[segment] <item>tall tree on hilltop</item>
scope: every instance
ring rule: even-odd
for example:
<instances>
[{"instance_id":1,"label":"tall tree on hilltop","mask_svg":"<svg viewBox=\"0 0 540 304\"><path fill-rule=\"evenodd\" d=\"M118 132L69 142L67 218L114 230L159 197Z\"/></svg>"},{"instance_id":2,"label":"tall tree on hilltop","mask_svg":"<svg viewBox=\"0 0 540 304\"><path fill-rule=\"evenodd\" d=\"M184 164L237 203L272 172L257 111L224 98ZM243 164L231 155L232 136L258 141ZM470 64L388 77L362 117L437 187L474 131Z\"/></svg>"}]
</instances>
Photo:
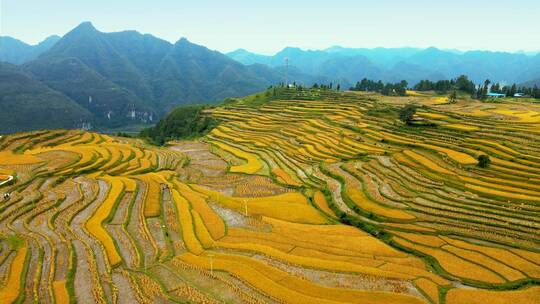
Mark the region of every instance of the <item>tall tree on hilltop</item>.
<instances>
[{"instance_id":1,"label":"tall tree on hilltop","mask_svg":"<svg viewBox=\"0 0 540 304\"><path fill-rule=\"evenodd\" d=\"M451 94L449 98L449 102L452 103L456 103L457 101L457 93L455 89Z\"/></svg>"},{"instance_id":2,"label":"tall tree on hilltop","mask_svg":"<svg viewBox=\"0 0 540 304\"><path fill-rule=\"evenodd\" d=\"M516 84L513 84L511 87L510 91L508 95L510 96L514 96L517 92L517 89Z\"/></svg>"},{"instance_id":3,"label":"tall tree on hilltop","mask_svg":"<svg viewBox=\"0 0 540 304\"><path fill-rule=\"evenodd\" d=\"M401 109L399 115L400 120L409 125L410 125L416 113L416 106L409 104Z\"/></svg>"}]
</instances>

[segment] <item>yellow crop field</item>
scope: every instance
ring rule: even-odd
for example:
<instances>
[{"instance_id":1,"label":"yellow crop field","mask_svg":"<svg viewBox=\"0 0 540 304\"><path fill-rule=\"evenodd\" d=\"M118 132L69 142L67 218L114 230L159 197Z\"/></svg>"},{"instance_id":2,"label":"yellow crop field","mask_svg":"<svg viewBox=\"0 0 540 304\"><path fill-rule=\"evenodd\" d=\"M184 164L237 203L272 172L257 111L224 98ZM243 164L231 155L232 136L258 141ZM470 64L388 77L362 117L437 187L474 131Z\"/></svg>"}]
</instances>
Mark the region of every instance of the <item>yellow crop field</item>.
<instances>
[{"instance_id":1,"label":"yellow crop field","mask_svg":"<svg viewBox=\"0 0 540 304\"><path fill-rule=\"evenodd\" d=\"M304 280L292 276L288 276L279 282L292 290L300 290L305 294L321 299L327 299L335 301L339 301L345 303L423 303L423 301L417 297L409 295L401 295L389 292L384 292L354 291L338 288L334 288L324 287L308 283Z\"/></svg>"},{"instance_id":2,"label":"yellow crop field","mask_svg":"<svg viewBox=\"0 0 540 304\"><path fill-rule=\"evenodd\" d=\"M343 234L337 234L340 230L338 225L308 225L292 223L287 223L287 225L275 224L282 221L265 218L265 221L272 224L272 232L252 232L247 230L235 229L230 229L227 235L244 239L246 243L258 242L264 240L263 244L278 248L272 244L276 243L280 245L287 244L299 247L318 250L333 254L348 256L356 256L369 257L373 256L397 258L404 258L407 256L369 235L361 235L348 233L346 230L341 230ZM295 227L290 225L302 225L302 227ZM320 228L328 228L325 230Z\"/></svg>"},{"instance_id":3,"label":"yellow crop field","mask_svg":"<svg viewBox=\"0 0 540 304\"><path fill-rule=\"evenodd\" d=\"M234 141L235 142L247 142L248 140L230 135L230 133L234 133L235 132L231 129L226 127L221 126L223 127L213 129L211 133L211 134L219 138L223 138Z\"/></svg>"},{"instance_id":4,"label":"yellow crop field","mask_svg":"<svg viewBox=\"0 0 540 304\"><path fill-rule=\"evenodd\" d=\"M256 198L239 198L229 197L213 191L193 185L194 189L206 195L227 207L232 208L245 214L247 206L247 214L261 215L294 222L320 224L327 223L327 220L315 209L308 204L305 197L296 193L286 194L280 196Z\"/></svg>"},{"instance_id":5,"label":"yellow crop field","mask_svg":"<svg viewBox=\"0 0 540 304\"><path fill-rule=\"evenodd\" d=\"M471 156L467 154L449 149L438 146L427 144L418 144L418 146L433 150L445 154L452 159L462 165L475 165L479 162Z\"/></svg>"},{"instance_id":6,"label":"yellow crop field","mask_svg":"<svg viewBox=\"0 0 540 304\"><path fill-rule=\"evenodd\" d=\"M421 165L411 159L407 157L402 153L397 153L393 155L393 159L399 164L406 166L410 168L417 168L421 167Z\"/></svg>"},{"instance_id":7,"label":"yellow crop field","mask_svg":"<svg viewBox=\"0 0 540 304\"><path fill-rule=\"evenodd\" d=\"M193 191L190 187L184 184L179 182L174 182L179 191L182 195L191 205L193 209L197 211L204 221L205 224L213 239L219 239L225 235L225 224L223 220L216 213L213 209L209 207L206 201L206 197L197 192Z\"/></svg>"},{"instance_id":8,"label":"yellow crop field","mask_svg":"<svg viewBox=\"0 0 540 304\"><path fill-rule=\"evenodd\" d=\"M401 261L400 260L386 263L378 267L379 269L384 270L392 271L414 276L420 278L426 278L441 286L445 286L446 287L450 286L450 282L439 276L432 273L424 268L423 268L418 265L414 265L411 260Z\"/></svg>"},{"instance_id":9,"label":"yellow crop field","mask_svg":"<svg viewBox=\"0 0 540 304\"><path fill-rule=\"evenodd\" d=\"M474 138L467 138L467 141L482 144L488 146L492 146L498 150L502 151L511 155L518 156L520 153L511 148L508 147L495 141L482 139Z\"/></svg>"},{"instance_id":10,"label":"yellow crop field","mask_svg":"<svg viewBox=\"0 0 540 304\"><path fill-rule=\"evenodd\" d=\"M123 178L122 181L124 183L125 187L125 191L128 192L132 192L136 191L137 187L137 184L135 180L130 178Z\"/></svg>"},{"instance_id":11,"label":"yellow crop field","mask_svg":"<svg viewBox=\"0 0 540 304\"><path fill-rule=\"evenodd\" d=\"M331 210L325 197L323 193L319 191L317 191L314 195L313 200L314 204L324 212L328 215L335 218L334 212Z\"/></svg>"},{"instance_id":12,"label":"yellow crop field","mask_svg":"<svg viewBox=\"0 0 540 304\"><path fill-rule=\"evenodd\" d=\"M420 96L424 97L425 96L429 96L429 94L423 93L417 91L411 90L406 90L406 94L412 96Z\"/></svg>"},{"instance_id":13,"label":"yellow crop field","mask_svg":"<svg viewBox=\"0 0 540 304\"><path fill-rule=\"evenodd\" d=\"M525 200L538 202L540 201L540 197L536 196L529 195L517 193L513 193L506 190L498 190L494 188L475 185L467 183L464 186L472 190L487 194L501 197L510 199Z\"/></svg>"},{"instance_id":14,"label":"yellow crop field","mask_svg":"<svg viewBox=\"0 0 540 304\"><path fill-rule=\"evenodd\" d=\"M459 124L442 124L441 126L445 128L448 128L460 131L465 131L469 132L476 131L480 130L480 128L476 126L471 125Z\"/></svg>"},{"instance_id":15,"label":"yellow crop field","mask_svg":"<svg viewBox=\"0 0 540 304\"><path fill-rule=\"evenodd\" d=\"M519 188L526 189L531 189L535 191L540 191L540 185L528 182L529 181L513 181L508 179L496 178L489 177L485 176L479 176L481 179L490 182L494 184L514 186ZM534 182L533 178L530 180Z\"/></svg>"},{"instance_id":16,"label":"yellow crop field","mask_svg":"<svg viewBox=\"0 0 540 304\"><path fill-rule=\"evenodd\" d=\"M283 169L277 167L272 169L272 173L274 173L282 183L293 186L299 186L301 185L298 181L291 177L292 176L283 170Z\"/></svg>"},{"instance_id":17,"label":"yellow crop field","mask_svg":"<svg viewBox=\"0 0 540 304\"><path fill-rule=\"evenodd\" d=\"M230 171L240 173L253 174L257 172L262 169L262 164L254 154L248 153L241 150L225 144L218 142L213 142L213 144L223 150L232 154L237 157L242 159L246 161L247 163L243 165L231 166Z\"/></svg>"},{"instance_id":18,"label":"yellow crop field","mask_svg":"<svg viewBox=\"0 0 540 304\"><path fill-rule=\"evenodd\" d=\"M294 249L295 245L284 243L278 241L274 241L271 237L261 237L261 238L242 235L239 236L231 229L228 235L220 239L221 242L226 243L240 244L244 243L248 243L253 244L262 245L274 248L281 251L288 252ZM278 237L275 238L279 239Z\"/></svg>"},{"instance_id":19,"label":"yellow crop field","mask_svg":"<svg viewBox=\"0 0 540 304\"><path fill-rule=\"evenodd\" d=\"M400 237L419 244L431 247L435 247L437 248L442 246L446 244L446 242L437 236L429 235L424 234L424 235L413 233L408 233L395 231L394 234Z\"/></svg>"},{"instance_id":20,"label":"yellow crop field","mask_svg":"<svg viewBox=\"0 0 540 304\"><path fill-rule=\"evenodd\" d=\"M306 296L298 292L289 289L277 283L276 280L283 278L286 274L275 270L271 272L267 272L269 268L261 268L266 272L264 272L240 262L240 257L236 257L238 261L232 261L219 257L214 258L212 267L231 273L272 297L288 303L308 303L312 302L325 303L340 303L338 302L326 301L322 299L317 299L313 297ZM187 254L178 257L185 262L199 266L208 269L210 268L209 258L196 256Z\"/></svg>"},{"instance_id":21,"label":"yellow crop field","mask_svg":"<svg viewBox=\"0 0 540 304\"><path fill-rule=\"evenodd\" d=\"M493 115L490 112L476 108L477 109L468 110L470 111L463 112L463 114L468 115L475 117L484 117Z\"/></svg>"},{"instance_id":22,"label":"yellow crop field","mask_svg":"<svg viewBox=\"0 0 540 304\"><path fill-rule=\"evenodd\" d=\"M198 239L204 248L209 248L213 246L214 242L210 234L201 217L198 212L192 209L191 212L193 220L195 232L197 236Z\"/></svg>"},{"instance_id":23,"label":"yellow crop field","mask_svg":"<svg viewBox=\"0 0 540 304\"><path fill-rule=\"evenodd\" d=\"M12 170L4 169L0 169L0 174L5 176L9 176L14 174L14 171Z\"/></svg>"},{"instance_id":24,"label":"yellow crop field","mask_svg":"<svg viewBox=\"0 0 540 304\"><path fill-rule=\"evenodd\" d=\"M531 304L540 303L540 287L536 286L525 288L526 289L511 291L493 291L473 289L451 289L446 296L446 303L451 304L459 304L463 303L478 304L490 303L491 304L504 304L508 303Z\"/></svg>"},{"instance_id":25,"label":"yellow crop field","mask_svg":"<svg viewBox=\"0 0 540 304\"><path fill-rule=\"evenodd\" d=\"M520 188L509 186L503 185L507 183L502 180L498 183L485 182L481 180L463 176L458 177L465 182L488 188L492 188L501 191L505 191L509 193L518 194L523 194L535 197L540 197L540 191L536 191ZM526 184L523 184L524 188L530 187ZM492 181L497 181L496 179L494 180Z\"/></svg>"},{"instance_id":26,"label":"yellow crop field","mask_svg":"<svg viewBox=\"0 0 540 304\"><path fill-rule=\"evenodd\" d=\"M95 135L92 133L88 132L84 132L83 134L82 132L78 138L74 138L63 145L76 145L82 143L88 143L93 140Z\"/></svg>"},{"instance_id":27,"label":"yellow crop field","mask_svg":"<svg viewBox=\"0 0 540 304\"><path fill-rule=\"evenodd\" d=\"M33 155L23 154L15 154L11 151L1 151L0 154L0 165L25 165L36 164L44 161L40 159L40 158Z\"/></svg>"},{"instance_id":28,"label":"yellow crop field","mask_svg":"<svg viewBox=\"0 0 540 304\"><path fill-rule=\"evenodd\" d=\"M12 260L7 277L5 281L5 285L0 288L0 299L5 303L14 303L19 296L21 289L20 289L22 280L24 280L23 274L24 265L27 258L28 248L24 245L18 249L13 260Z\"/></svg>"},{"instance_id":29,"label":"yellow crop field","mask_svg":"<svg viewBox=\"0 0 540 304\"><path fill-rule=\"evenodd\" d=\"M409 92L409 96L385 96L369 92L345 92L316 88L285 88L277 86L262 94L228 99L228 103L204 108L204 115L215 120L217 126L199 138L171 140L156 147L152 138L94 133L78 130L48 130L0 136L0 302L91 303L163 303L181 301L200 303L521 303L539 303L540 257L538 250L540 208L540 138L535 114L540 107L524 99L477 101L460 91L454 103L434 92ZM411 123L404 123L399 115L407 105L416 105L417 111ZM491 161L479 163L483 154Z\"/></svg>"},{"instance_id":30,"label":"yellow crop field","mask_svg":"<svg viewBox=\"0 0 540 304\"><path fill-rule=\"evenodd\" d=\"M435 172L445 174L454 174L454 173L446 169L441 167L429 159L422 155L410 150L406 150L402 152L412 159Z\"/></svg>"},{"instance_id":31,"label":"yellow crop field","mask_svg":"<svg viewBox=\"0 0 540 304\"><path fill-rule=\"evenodd\" d=\"M505 278L509 281L515 281L526 278L523 274L516 270L478 252L475 252L453 246L449 245L446 245L441 248L447 251L470 261L473 261L499 274Z\"/></svg>"},{"instance_id":32,"label":"yellow crop field","mask_svg":"<svg viewBox=\"0 0 540 304\"><path fill-rule=\"evenodd\" d=\"M144 215L147 217L156 217L160 215L161 209L161 192L162 184L165 184L167 182L161 176L157 174L151 173L135 177L145 182L147 188L146 192L146 196L144 208Z\"/></svg>"},{"instance_id":33,"label":"yellow crop field","mask_svg":"<svg viewBox=\"0 0 540 304\"><path fill-rule=\"evenodd\" d=\"M442 250L414 244L403 240L397 240L398 243L406 247L414 249L434 257L447 272L458 277L490 283L503 283L504 279L495 273L485 268L460 258L454 255Z\"/></svg>"},{"instance_id":34,"label":"yellow crop field","mask_svg":"<svg viewBox=\"0 0 540 304\"><path fill-rule=\"evenodd\" d=\"M407 139L399 136L394 135L390 133L385 132L381 132L380 134L382 138L386 141L394 143L401 145L416 145L419 143L414 140ZM374 135L378 136L377 132L373 132Z\"/></svg>"},{"instance_id":35,"label":"yellow crop field","mask_svg":"<svg viewBox=\"0 0 540 304\"><path fill-rule=\"evenodd\" d=\"M432 102L436 104L441 104L448 103L448 101L449 101L447 97L435 97L431 99Z\"/></svg>"},{"instance_id":36,"label":"yellow crop field","mask_svg":"<svg viewBox=\"0 0 540 304\"><path fill-rule=\"evenodd\" d=\"M520 170L533 173L540 174L540 168L536 167L529 166L514 162L504 160L497 158L492 158L492 160L494 164L509 168L516 170Z\"/></svg>"},{"instance_id":37,"label":"yellow crop field","mask_svg":"<svg viewBox=\"0 0 540 304\"><path fill-rule=\"evenodd\" d=\"M355 229L349 226L341 225L324 225L308 224L291 222L267 217L263 217L263 221L268 223L273 226L273 231L277 231L285 233L290 233L296 231L303 233L309 233L317 235L334 235L346 237L361 237L368 236L369 234L357 229Z\"/></svg>"},{"instance_id":38,"label":"yellow crop field","mask_svg":"<svg viewBox=\"0 0 540 304\"><path fill-rule=\"evenodd\" d=\"M518 255L536 263L537 264L539 264L535 262L540 260L540 253L520 249L516 249L514 248L509 250Z\"/></svg>"},{"instance_id":39,"label":"yellow crop field","mask_svg":"<svg viewBox=\"0 0 540 304\"><path fill-rule=\"evenodd\" d=\"M355 204L367 212L371 212L378 215L391 218L405 220L411 220L415 218L415 217L403 211L382 206L374 202L365 195L363 191L355 188L348 187L346 190L346 193Z\"/></svg>"},{"instance_id":40,"label":"yellow crop field","mask_svg":"<svg viewBox=\"0 0 540 304\"><path fill-rule=\"evenodd\" d=\"M213 266L217 269L221 269L232 273L273 297L279 300L289 303L362 303L367 300L371 303L387 303L388 300L394 303L423 303L420 299L410 296L397 295L392 293L368 292L358 292L343 290L336 288L327 288L292 277L285 272L273 269L259 262L239 256L234 256L218 255L213 258ZM186 254L179 257L180 259L194 263L201 267L210 268L209 258L195 256Z\"/></svg>"},{"instance_id":41,"label":"yellow crop field","mask_svg":"<svg viewBox=\"0 0 540 304\"><path fill-rule=\"evenodd\" d=\"M436 284L429 280L424 278L420 278L414 281L415 285L419 287L430 299L432 301L435 303L439 303L439 290L437 284Z\"/></svg>"},{"instance_id":42,"label":"yellow crop field","mask_svg":"<svg viewBox=\"0 0 540 304\"><path fill-rule=\"evenodd\" d=\"M448 116L436 113L422 112L417 112L416 114L423 117L440 120L444 120L449 118Z\"/></svg>"},{"instance_id":43,"label":"yellow crop field","mask_svg":"<svg viewBox=\"0 0 540 304\"><path fill-rule=\"evenodd\" d=\"M230 249L242 250L250 252L257 252L288 263L299 265L311 268L320 269L331 271L335 271L357 273L395 279L410 279L414 276L396 272L384 270L372 267L339 261L332 261L311 257L297 256L283 252L268 246L246 243L226 243L218 241L214 244L218 247Z\"/></svg>"},{"instance_id":44,"label":"yellow crop field","mask_svg":"<svg viewBox=\"0 0 540 304\"><path fill-rule=\"evenodd\" d=\"M70 303L69 295L66 288L66 281L54 281L53 283L53 287L55 302L58 304L66 304Z\"/></svg>"},{"instance_id":45,"label":"yellow crop field","mask_svg":"<svg viewBox=\"0 0 540 304\"><path fill-rule=\"evenodd\" d=\"M330 253L325 252L315 249L300 247L293 247L289 249L282 249L274 247L275 248L282 251L289 251L292 255L308 257L312 257L321 259L336 260L372 267L379 267L386 263L384 260L373 257L354 256L350 256ZM275 243L271 245L275 245Z\"/></svg>"},{"instance_id":46,"label":"yellow crop field","mask_svg":"<svg viewBox=\"0 0 540 304\"><path fill-rule=\"evenodd\" d=\"M524 123L540 123L540 112L532 111L526 111L506 110L494 110L491 112L495 113L510 117L512 119L516 120L517 122Z\"/></svg>"},{"instance_id":47,"label":"yellow crop field","mask_svg":"<svg viewBox=\"0 0 540 304\"><path fill-rule=\"evenodd\" d=\"M199 256L204 250L201 243L197 237L194 229L195 229L188 201L183 198L176 190L172 190L172 195L174 203L175 202L178 213L179 221L181 225L182 229L183 238L187 248L189 251Z\"/></svg>"},{"instance_id":48,"label":"yellow crop field","mask_svg":"<svg viewBox=\"0 0 540 304\"><path fill-rule=\"evenodd\" d=\"M454 246L479 252L503 263L532 277L536 277L540 276L540 265L535 264L515 254L508 250L494 247L484 246L477 245L454 239L447 237L442 237L445 241Z\"/></svg>"},{"instance_id":49,"label":"yellow crop field","mask_svg":"<svg viewBox=\"0 0 540 304\"><path fill-rule=\"evenodd\" d=\"M109 234L104 228L103 225L105 221L109 216L115 205L119 200L124 190L124 185L121 179L112 177L106 177L105 180L110 183L111 188L105 200L88 220L85 225L88 232L101 242L105 249L109 263L113 267L122 262L122 259L115 246L114 241Z\"/></svg>"}]
</instances>

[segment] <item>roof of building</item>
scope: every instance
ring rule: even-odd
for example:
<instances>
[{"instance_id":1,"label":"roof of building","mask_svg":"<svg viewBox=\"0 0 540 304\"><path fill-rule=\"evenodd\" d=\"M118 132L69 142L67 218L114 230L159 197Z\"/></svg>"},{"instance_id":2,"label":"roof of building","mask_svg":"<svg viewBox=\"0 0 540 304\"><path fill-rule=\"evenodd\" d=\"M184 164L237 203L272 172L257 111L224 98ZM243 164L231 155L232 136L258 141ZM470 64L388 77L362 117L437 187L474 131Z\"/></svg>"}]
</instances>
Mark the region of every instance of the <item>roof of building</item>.
<instances>
[{"instance_id":1,"label":"roof of building","mask_svg":"<svg viewBox=\"0 0 540 304\"><path fill-rule=\"evenodd\" d=\"M495 93L490 92L486 94L488 95L487 96L501 97L505 97L506 95L507 94Z\"/></svg>"}]
</instances>

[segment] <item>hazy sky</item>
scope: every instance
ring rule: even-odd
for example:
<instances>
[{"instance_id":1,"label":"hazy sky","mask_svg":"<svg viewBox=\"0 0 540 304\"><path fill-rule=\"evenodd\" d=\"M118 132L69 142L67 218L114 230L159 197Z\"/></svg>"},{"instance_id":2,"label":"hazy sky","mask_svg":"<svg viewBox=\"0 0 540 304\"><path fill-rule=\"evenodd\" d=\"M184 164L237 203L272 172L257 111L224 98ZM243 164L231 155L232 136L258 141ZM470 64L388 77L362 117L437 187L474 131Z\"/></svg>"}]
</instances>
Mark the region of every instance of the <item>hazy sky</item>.
<instances>
[{"instance_id":1,"label":"hazy sky","mask_svg":"<svg viewBox=\"0 0 540 304\"><path fill-rule=\"evenodd\" d=\"M260 53L273 53L287 46L296 46L307 49L320 49L335 45L350 47L398 47L402 46L452 48L464 50L479 49L512 51L521 50L540 50L540 0L516 0L512 1L484 0L456 0L450 1L428 0L314 1L274 0L270 1L244 0L215 1L201 0L152 0L0 0L0 35L9 35L33 44L52 34L62 35L83 21L91 21L99 30L107 32L133 29L174 42L184 36L191 41L221 51L230 51L240 47Z\"/></svg>"}]
</instances>

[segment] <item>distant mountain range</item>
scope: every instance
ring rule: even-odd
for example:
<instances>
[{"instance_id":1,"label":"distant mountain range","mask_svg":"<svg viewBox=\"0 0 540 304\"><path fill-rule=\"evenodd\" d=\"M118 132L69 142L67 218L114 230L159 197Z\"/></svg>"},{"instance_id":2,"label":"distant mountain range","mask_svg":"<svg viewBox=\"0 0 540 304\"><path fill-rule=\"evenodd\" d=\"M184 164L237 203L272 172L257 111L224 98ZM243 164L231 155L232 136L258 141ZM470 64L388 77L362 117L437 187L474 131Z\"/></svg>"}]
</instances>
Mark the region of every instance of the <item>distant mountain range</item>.
<instances>
[{"instance_id":1,"label":"distant mountain range","mask_svg":"<svg viewBox=\"0 0 540 304\"><path fill-rule=\"evenodd\" d=\"M0 103L3 108L20 108L24 99L33 104L46 104L50 102L46 97L52 92L59 97L56 102L64 101L66 109L55 108L60 112L73 108L73 102L86 111L77 121L66 119L61 127L95 126L109 128L134 123L152 123L179 104L219 101L227 97L248 95L285 80L284 68L272 68L262 64L244 65L220 53L192 43L184 38L173 44L150 35L144 35L134 31L103 33L86 21L61 38L52 37L36 46L30 46L14 39L3 37L0 46L1 59L19 66L1 65L0 69L6 73L17 73L24 76L10 82L13 87L23 88L28 81L34 84L33 94L19 89L8 96L5 91L0 91ZM36 111L35 115L15 117L10 126L0 125L0 132L25 129L29 117L40 117L45 113ZM328 79L300 73L291 68L290 77L307 84ZM43 122L42 128L58 127L58 122L36 119Z\"/></svg>"},{"instance_id":2,"label":"distant mountain range","mask_svg":"<svg viewBox=\"0 0 540 304\"><path fill-rule=\"evenodd\" d=\"M21 64L27 62L36 58L43 53L49 49L62 38L58 36L51 36L46 39L40 43L36 45L30 45L11 37L3 36L5 37L0 37L0 61L15 64Z\"/></svg>"},{"instance_id":3,"label":"distant mountain range","mask_svg":"<svg viewBox=\"0 0 540 304\"><path fill-rule=\"evenodd\" d=\"M333 47L323 50L303 50L298 48L288 47L272 56L259 55L240 49L227 54L231 58L245 64L265 64L271 67L283 66L286 57L290 66L298 68L300 72L323 76L343 82L353 83L365 77L371 79L389 82L395 82L405 79L412 85L423 79L437 80L454 78L463 74L467 75L475 82L480 83L487 79L497 82L508 83L521 83L540 77L540 54L531 55L522 53L515 53L480 51L474 51L462 52L454 50L441 50L433 47L425 49L407 48L376 48L372 49Z\"/></svg>"},{"instance_id":4,"label":"distant mountain range","mask_svg":"<svg viewBox=\"0 0 540 304\"><path fill-rule=\"evenodd\" d=\"M356 49L337 47L316 51L309 51L288 47L273 56L255 54L241 49L226 55L192 43L184 38L173 44L153 36L132 31L104 33L86 21L62 37L52 36L41 43L33 46L9 37L0 37L0 62L0 87L0 108L11 110L0 113L0 133L45 128L70 128L81 127L114 128L130 124L153 123L177 105L218 101L228 97L248 95L288 79L307 86L316 83L340 83L344 89L364 77L386 81L407 80L411 85L423 79L438 80L466 74L478 84L488 78L494 81L525 83L537 83L540 76L540 55L531 56L520 53L484 52L461 52L453 50L399 48ZM288 58L290 66L285 69L284 58Z\"/></svg>"},{"instance_id":5,"label":"distant mountain range","mask_svg":"<svg viewBox=\"0 0 540 304\"><path fill-rule=\"evenodd\" d=\"M0 63L0 122L0 133L7 133L29 131L44 128L61 128L74 127L82 124L82 122L91 120L92 114L87 110L63 94L50 88L37 80L17 66L6 63Z\"/></svg>"},{"instance_id":6,"label":"distant mountain range","mask_svg":"<svg viewBox=\"0 0 540 304\"><path fill-rule=\"evenodd\" d=\"M530 87L534 87L535 86L540 87L540 77L535 79L519 84L521 85L520 86Z\"/></svg>"}]
</instances>

